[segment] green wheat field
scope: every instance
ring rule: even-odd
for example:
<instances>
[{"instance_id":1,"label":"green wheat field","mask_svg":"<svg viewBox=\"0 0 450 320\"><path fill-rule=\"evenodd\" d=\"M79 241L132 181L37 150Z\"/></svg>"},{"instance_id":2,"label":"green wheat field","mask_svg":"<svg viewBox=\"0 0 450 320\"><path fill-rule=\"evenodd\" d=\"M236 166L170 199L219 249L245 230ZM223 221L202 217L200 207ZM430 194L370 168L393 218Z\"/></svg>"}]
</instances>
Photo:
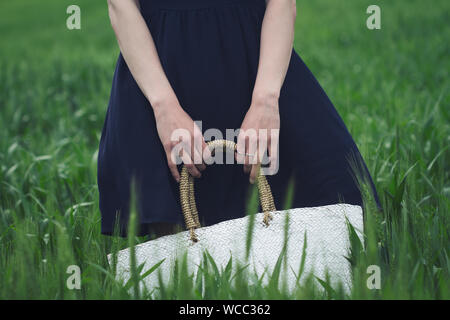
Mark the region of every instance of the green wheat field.
<instances>
[{"instance_id":1,"label":"green wheat field","mask_svg":"<svg viewBox=\"0 0 450 320\"><path fill-rule=\"evenodd\" d=\"M449 221L450 201L450 100L449 93L450 47L449 2L445 0L424 1L416 0L346 0L298 0L295 48L318 79L342 116L359 147L373 176L384 207L383 213L373 210L373 201L368 197L364 248L352 237L353 290L350 295L330 286L325 278L322 282L309 281L290 294L277 285L283 276L283 267L277 266L268 285L248 286L246 270L236 274L215 268L214 261L207 259L202 266L203 283L186 273L182 260L170 283L164 284L157 296L162 299L450 299ZM133 266L133 281L126 283L115 281L113 269L107 263L106 254L149 239L130 236L128 240L100 235L100 219L96 178L97 150L107 105L118 48L108 17L106 1L76 0L0 1L0 299L122 299L149 298L149 291L132 290L145 275L139 275L139 266ZM371 3L381 6L381 30L367 30L367 8ZM68 30L66 9L72 3L81 7L81 30ZM367 268L375 264L381 269L381 289L367 288ZM70 264L81 268L81 289L70 290L66 284ZM255 198L251 199L248 213L255 213Z\"/></svg>"}]
</instances>

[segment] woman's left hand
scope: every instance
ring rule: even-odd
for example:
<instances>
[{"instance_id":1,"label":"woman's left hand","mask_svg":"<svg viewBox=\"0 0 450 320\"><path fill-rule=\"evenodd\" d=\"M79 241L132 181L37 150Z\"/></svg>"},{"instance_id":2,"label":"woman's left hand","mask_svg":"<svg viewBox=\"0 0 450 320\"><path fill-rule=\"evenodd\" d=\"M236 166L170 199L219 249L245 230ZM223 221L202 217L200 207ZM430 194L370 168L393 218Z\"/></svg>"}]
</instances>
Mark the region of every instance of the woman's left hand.
<instances>
[{"instance_id":1,"label":"woman's left hand","mask_svg":"<svg viewBox=\"0 0 450 320\"><path fill-rule=\"evenodd\" d=\"M239 132L237 146L237 153L236 158L238 163L244 164L244 173L250 173L250 183L254 183L259 173L260 165L264 159L268 159L270 163L270 174L276 173L278 166L278 146L280 123L278 104L278 97L274 98L252 99L252 103L243 121ZM262 157L268 151L267 158Z\"/></svg>"}]
</instances>

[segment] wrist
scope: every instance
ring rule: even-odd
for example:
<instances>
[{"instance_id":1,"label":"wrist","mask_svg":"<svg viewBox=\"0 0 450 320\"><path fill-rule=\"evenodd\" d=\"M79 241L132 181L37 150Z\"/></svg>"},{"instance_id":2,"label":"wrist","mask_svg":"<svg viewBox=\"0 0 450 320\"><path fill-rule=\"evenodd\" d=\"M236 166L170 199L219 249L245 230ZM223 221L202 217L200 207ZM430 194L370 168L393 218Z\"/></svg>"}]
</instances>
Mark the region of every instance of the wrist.
<instances>
[{"instance_id":1,"label":"wrist","mask_svg":"<svg viewBox=\"0 0 450 320\"><path fill-rule=\"evenodd\" d=\"M252 106L257 106L272 107L277 108L278 106L279 95L279 91L271 91L267 90L263 91L255 90L253 91L252 100Z\"/></svg>"},{"instance_id":2,"label":"wrist","mask_svg":"<svg viewBox=\"0 0 450 320\"><path fill-rule=\"evenodd\" d=\"M179 107L180 107L179 101L178 100L174 93L169 93L165 94L162 94L153 96L148 98L148 100L155 114L159 114L165 112L170 112Z\"/></svg>"}]
</instances>

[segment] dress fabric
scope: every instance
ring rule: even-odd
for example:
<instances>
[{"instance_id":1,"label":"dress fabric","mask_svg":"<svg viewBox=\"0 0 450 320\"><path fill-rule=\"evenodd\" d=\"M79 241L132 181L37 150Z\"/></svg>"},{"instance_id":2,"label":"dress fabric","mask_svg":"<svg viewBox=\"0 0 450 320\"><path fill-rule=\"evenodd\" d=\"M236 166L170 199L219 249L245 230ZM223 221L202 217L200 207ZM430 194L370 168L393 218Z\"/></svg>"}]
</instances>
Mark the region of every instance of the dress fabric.
<instances>
[{"instance_id":1,"label":"dress fabric","mask_svg":"<svg viewBox=\"0 0 450 320\"><path fill-rule=\"evenodd\" d=\"M261 28L265 10L265 0L141 0L141 11L154 40L164 70L183 108L194 121L202 120L202 131L212 128L220 129L224 136L227 129L239 129L250 104L258 65ZM280 123L279 170L277 174L268 177L277 208L283 210L288 186L292 181L294 186L292 208L329 205L342 202L361 205L362 199L356 175L363 176L377 198L373 183L356 145L338 113L317 81L294 49L279 100ZM172 177L168 168L165 153L157 133L153 110L134 80L121 54L119 55L113 79L111 94L100 142L98 157L98 180L102 233L110 235L117 226L120 235L125 236L127 232L130 202L130 182L134 180L140 235L147 234L147 227L153 223L173 223L185 226L180 206L178 185ZM196 197L200 220L203 226L245 216L249 190L248 175L243 173L242 165L209 165L196 182ZM356 172L352 169L356 162Z\"/></svg>"}]
</instances>

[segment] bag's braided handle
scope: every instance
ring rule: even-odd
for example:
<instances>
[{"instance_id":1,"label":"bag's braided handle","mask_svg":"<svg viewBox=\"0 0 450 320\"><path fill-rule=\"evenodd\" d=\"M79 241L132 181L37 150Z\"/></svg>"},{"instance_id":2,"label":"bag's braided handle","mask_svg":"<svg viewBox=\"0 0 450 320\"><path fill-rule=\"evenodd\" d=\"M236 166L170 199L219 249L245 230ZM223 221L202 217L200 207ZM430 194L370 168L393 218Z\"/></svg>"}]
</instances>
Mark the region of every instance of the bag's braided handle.
<instances>
[{"instance_id":1,"label":"bag's braided handle","mask_svg":"<svg viewBox=\"0 0 450 320\"><path fill-rule=\"evenodd\" d=\"M184 165L181 172L180 185L180 198L181 206L185 221L186 227L190 232L190 237L192 241L197 242L198 240L194 229L201 227L200 224L195 200L194 187L194 178L190 175L185 166ZM265 176L258 173L257 184L261 206L264 213L264 217L263 221L267 226L272 218L269 212L276 211L273 198L270 187ZM233 141L223 140L213 140L213 141L206 143L212 152L217 148L221 148L235 153L237 146Z\"/></svg>"}]
</instances>

